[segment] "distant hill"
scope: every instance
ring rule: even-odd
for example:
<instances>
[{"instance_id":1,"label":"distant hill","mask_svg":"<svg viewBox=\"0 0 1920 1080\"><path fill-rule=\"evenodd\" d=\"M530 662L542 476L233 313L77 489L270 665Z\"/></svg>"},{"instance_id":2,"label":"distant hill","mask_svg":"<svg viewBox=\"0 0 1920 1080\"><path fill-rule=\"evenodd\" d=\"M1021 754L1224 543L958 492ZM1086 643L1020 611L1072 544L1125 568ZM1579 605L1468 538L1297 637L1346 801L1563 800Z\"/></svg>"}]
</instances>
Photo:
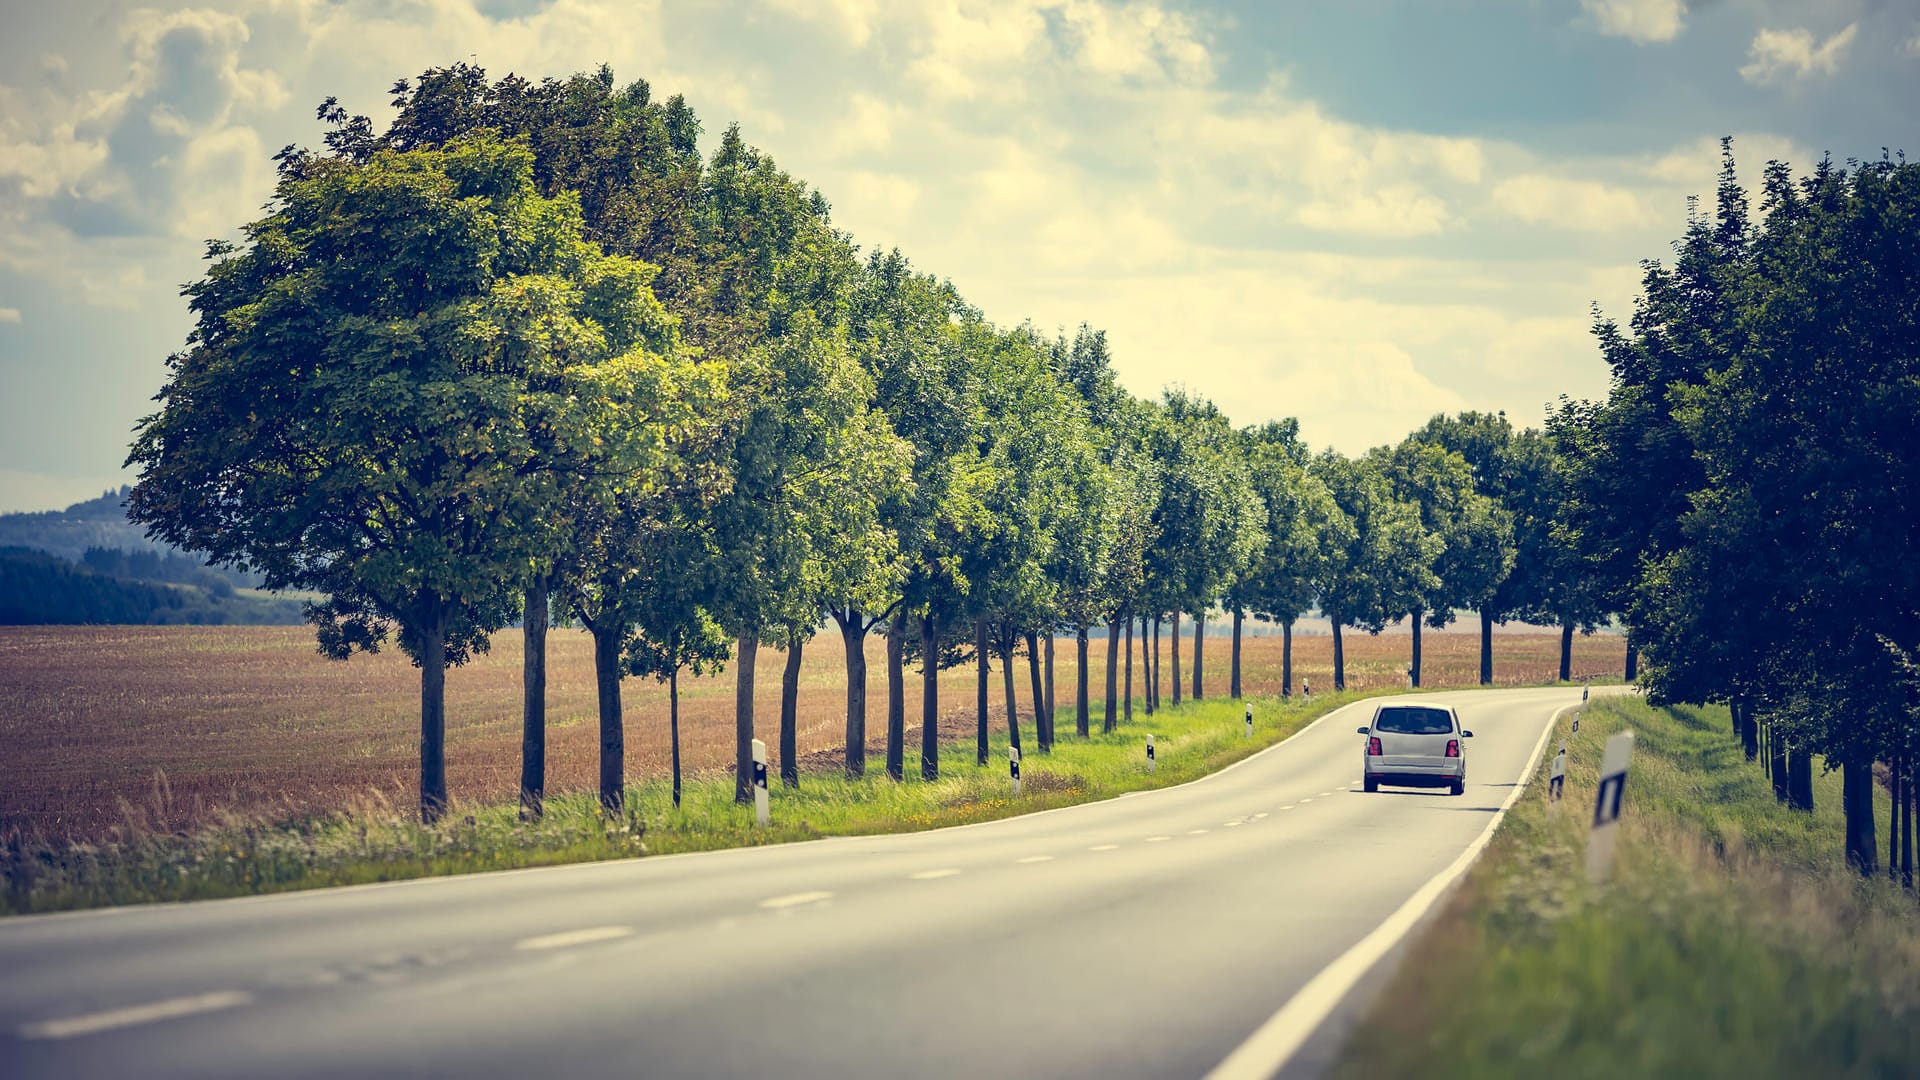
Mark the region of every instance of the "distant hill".
<instances>
[{"instance_id":1,"label":"distant hill","mask_svg":"<svg viewBox=\"0 0 1920 1080\"><path fill-rule=\"evenodd\" d=\"M86 564L95 572L124 579L210 585L213 578L223 579L234 588L256 588L262 583L260 577L225 568L207 567L197 558L145 535L144 530L127 519L126 506L130 488L124 487L59 511L0 513L0 548L20 548L43 552L77 564ZM116 558L115 553L125 553L125 559Z\"/></svg>"},{"instance_id":2,"label":"distant hill","mask_svg":"<svg viewBox=\"0 0 1920 1080\"><path fill-rule=\"evenodd\" d=\"M296 624L303 621L300 601L291 598L237 591L220 579L210 586L126 580L108 576L47 553L18 547L0 547L0 625L43 625L106 624L137 625Z\"/></svg>"},{"instance_id":3,"label":"distant hill","mask_svg":"<svg viewBox=\"0 0 1920 1080\"><path fill-rule=\"evenodd\" d=\"M303 621L299 599L252 591L261 583L259 577L223 567L206 566L199 558L149 538L126 517L127 487L59 511L0 514L0 625L43 624L293 624Z\"/></svg>"}]
</instances>

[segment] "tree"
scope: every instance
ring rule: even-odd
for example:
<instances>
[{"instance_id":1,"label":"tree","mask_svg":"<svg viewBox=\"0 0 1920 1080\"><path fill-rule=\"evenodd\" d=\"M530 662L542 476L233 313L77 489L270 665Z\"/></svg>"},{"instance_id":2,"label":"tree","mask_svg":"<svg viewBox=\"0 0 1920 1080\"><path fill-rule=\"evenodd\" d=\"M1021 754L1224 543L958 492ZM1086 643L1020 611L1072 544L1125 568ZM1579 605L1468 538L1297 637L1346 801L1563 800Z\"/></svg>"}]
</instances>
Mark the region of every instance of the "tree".
<instances>
[{"instance_id":1,"label":"tree","mask_svg":"<svg viewBox=\"0 0 1920 1080\"><path fill-rule=\"evenodd\" d=\"M1228 603L1235 616L1234 691L1239 692L1239 635L1243 612L1280 624L1283 632L1282 695L1290 697L1292 685L1292 627L1297 619L1311 609L1327 570L1328 551L1344 549L1355 541L1352 524L1334 501L1324 482L1309 469L1309 453L1297 437L1297 421L1276 421L1244 430L1249 480L1265 506L1267 543L1248 571L1236 579L1228 593Z\"/></svg>"},{"instance_id":2,"label":"tree","mask_svg":"<svg viewBox=\"0 0 1920 1080\"><path fill-rule=\"evenodd\" d=\"M1412 609L1413 598L1430 594L1435 585L1431 567L1440 550L1440 542L1421 526L1417 506L1395 499L1390 484L1374 458L1350 459L1330 450L1313 460L1312 467L1351 528L1345 543L1327 548L1318 585L1321 609L1331 623L1334 647L1335 690L1345 689L1343 627L1355 626L1377 634L1398 613Z\"/></svg>"},{"instance_id":3,"label":"tree","mask_svg":"<svg viewBox=\"0 0 1920 1080\"><path fill-rule=\"evenodd\" d=\"M1389 480L1396 498L1417 508L1423 531L1438 544L1438 552L1425 588L1416 588L1405 595L1411 632L1410 681L1415 688L1421 684L1421 627L1424 621L1439 630L1452 621L1456 607L1474 607L1484 611L1514 565L1513 515L1477 489L1472 468L1459 453L1414 435L1391 450L1376 450L1376 461ZM1482 682L1490 681L1490 650L1483 634Z\"/></svg>"},{"instance_id":4,"label":"tree","mask_svg":"<svg viewBox=\"0 0 1920 1080\"><path fill-rule=\"evenodd\" d=\"M265 574L269 587L324 593L309 609L323 653L337 657L378 649L392 632L422 670L421 814L430 821L444 810L444 673L480 649L514 611L522 570L539 555L540 520L557 502L564 477L586 466L641 487L670 451L668 433L693 419L682 384L687 363L648 346L670 339L671 327L649 291L646 265L602 253L584 239L578 203L534 192L531 155L523 148L480 135L433 150L372 152L363 159L290 158L267 217L246 227L244 246L210 245L211 271L186 290L196 321L186 352L172 357L159 411L143 420L128 461L143 470L128 511L156 537Z\"/></svg>"}]
</instances>

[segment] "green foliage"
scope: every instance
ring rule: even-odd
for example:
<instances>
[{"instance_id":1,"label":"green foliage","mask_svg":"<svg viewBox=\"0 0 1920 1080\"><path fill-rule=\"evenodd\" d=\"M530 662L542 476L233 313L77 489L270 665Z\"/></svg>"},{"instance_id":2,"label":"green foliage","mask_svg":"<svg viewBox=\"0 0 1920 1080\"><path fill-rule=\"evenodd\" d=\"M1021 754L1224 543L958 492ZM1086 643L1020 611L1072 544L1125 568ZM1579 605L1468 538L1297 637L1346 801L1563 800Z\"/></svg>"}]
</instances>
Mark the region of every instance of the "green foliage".
<instances>
[{"instance_id":1,"label":"green foliage","mask_svg":"<svg viewBox=\"0 0 1920 1080\"><path fill-rule=\"evenodd\" d=\"M1336 622L1378 633L1392 620L1413 609L1416 599L1432 595L1439 587L1432 568L1444 542L1422 526L1419 506L1398 499L1379 461L1371 458L1350 459L1329 450L1313 460L1311 467L1351 529L1326 549L1319 584L1321 610Z\"/></svg>"}]
</instances>

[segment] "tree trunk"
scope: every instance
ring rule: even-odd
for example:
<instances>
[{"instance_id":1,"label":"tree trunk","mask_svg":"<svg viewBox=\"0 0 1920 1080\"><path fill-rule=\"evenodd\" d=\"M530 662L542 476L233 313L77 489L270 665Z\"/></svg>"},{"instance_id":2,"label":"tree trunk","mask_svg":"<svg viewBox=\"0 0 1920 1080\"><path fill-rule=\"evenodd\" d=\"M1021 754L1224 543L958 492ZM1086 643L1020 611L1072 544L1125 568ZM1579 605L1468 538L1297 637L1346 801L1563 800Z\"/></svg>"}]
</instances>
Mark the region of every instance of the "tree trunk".
<instances>
[{"instance_id":1,"label":"tree trunk","mask_svg":"<svg viewBox=\"0 0 1920 1080\"><path fill-rule=\"evenodd\" d=\"M1902 820L1901 833L1902 843L1901 866L1901 879L1905 888L1912 889L1914 885L1914 845L1913 831L1915 804L1915 794L1911 776L1911 766L1906 756L1902 754L1902 791L1901 806Z\"/></svg>"},{"instance_id":2,"label":"tree trunk","mask_svg":"<svg viewBox=\"0 0 1920 1080\"><path fill-rule=\"evenodd\" d=\"M591 627L594 644L595 670L598 696L600 740L599 797L602 808L609 813L624 812L624 737L621 692L620 650L625 627Z\"/></svg>"},{"instance_id":3,"label":"tree trunk","mask_svg":"<svg viewBox=\"0 0 1920 1080\"><path fill-rule=\"evenodd\" d=\"M921 618L921 662L923 687L921 752L922 778L929 781L937 779L939 754L938 629L935 616L930 612Z\"/></svg>"},{"instance_id":4,"label":"tree trunk","mask_svg":"<svg viewBox=\"0 0 1920 1080\"><path fill-rule=\"evenodd\" d=\"M1106 688L1103 715L1103 733L1111 733L1117 728L1119 648L1121 639L1120 619L1113 619L1107 623L1107 655ZM1131 659L1129 654L1128 661L1128 674L1130 683ZM1127 622L1130 628L1130 617Z\"/></svg>"},{"instance_id":5,"label":"tree trunk","mask_svg":"<svg viewBox=\"0 0 1920 1080\"><path fill-rule=\"evenodd\" d=\"M1564 682L1571 681L1571 653L1575 628L1572 622L1563 622L1561 629L1561 643L1559 677L1559 681Z\"/></svg>"},{"instance_id":6,"label":"tree trunk","mask_svg":"<svg viewBox=\"0 0 1920 1080\"><path fill-rule=\"evenodd\" d=\"M1492 633L1493 622L1492 613L1483 607L1480 611L1481 634L1480 655L1480 676L1479 681L1481 685L1490 685L1493 680Z\"/></svg>"},{"instance_id":7,"label":"tree trunk","mask_svg":"<svg viewBox=\"0 0 1920 1080\"><path fill-rule=\"evenodd\" d=\"M1204 700L1204 664L1205 616L1203 611L1194 616L1193 679L1192 700L1196 701Z\"/></svg>"},{"instance_id":8,"label":"tree trunk","mask_svg":"<svg viewBox=\"0 0 1920 1080\"><path fill-rule=\"evenodd\" d=\"M803 657L804 642L800 633L796 631L789 634L786 659L782 675L781 698L780 768L782 781L785 786L795 788L799 786L797 742L797 700Z\"/></svg>"},{"instance_id":9,"label":"tree trunk","mask_svg":"<svg viewBox=\"0 0 1920 1080\"><path fill-rule=\"evenodd\" d=\"M1863 876L1870 877L1876 872L1876 851L1873 815L1873 780L1871 764L1861 765L1848 764L1843 767L1843 810L1845 818L1845 849L1848 862Z\"/></svg>"},{"instance_id":10,"label":"tree trunk","mask_svg":"<svg viewBox=\"0 0 1920 1080\"><path fill-rule=\"evenodd\" d=\"M671 787L672 805L677 809L682 805L682 769L678 711L678 695L677 684L678 664L669 670Z\"/></svg>"},{"instance_id":11,"label":"tree trunk","mask_svg":"<svg viewBox=\"0 0 1920 1080\"><path fill-rule=\"evenodd\" d=\"M865 775L865 750L866 682L867 666L864 650L865 624L863 615L859 611L835 612L834 617L840 628L843 640L847 673L847 703L844 750L846 777L857 780Z\"/></svg>"},{"instance_id":12,"label":"tree trunk","mask_svg":"<svg viewBox=\"0 0 1920 1080\"><path fill-rule=\"evenodd\" d=\"M1056 705L1055 661L1055 634L1050 630L1044 639L1045 703L1048 731L1046 736L1049 749L1055 738Z\"/></svg>"},{"instance_id":13,"label":"tree trunk","mask_svg":"<svg viewBox=\"0 0 1920 1080\"><path fill-rule=\"evenodd\" d=\"M1629 631L1626 640L1626 647L1624 677L1625 683L1632 684L1637 680L1638 662L1638 649Z\"/></svg>"},{"instance_id":14,"label":"tree trunk","mask_svg":"<svg viewBox=\"0 0 1920 1080\"><path fill-rule=\"evenodd\" d=\"M1149 713L1157 711L1161 702L1161 648L1160 635L1162 620L1157 616L1152 620L1151 674L1148 680L1149 686L1146 695ZM1143 647L1146 639L1146 630L1143 626Z\"/></svg>"},{"instance_id":15,"label":"tree trunk","mask_svg":"<svg viewBox=\"0 0 1920 1080\"><path fill-rule=\"evenodd\" d=\"M1010 636L1003 641L1002 658L1003 679L1007 711L1007 719L1011 746L1022 749L1019 733L1017 702L1015 691L1015 679L1013 667L1013 640Z\"/></svg>"},{"instance_id":16,"label":"tree trunk","mask_svg":"<svg viewBox=\"0 0 1920 1080\"><path fill-rule=\"evenodd\" d=\"M754 709L755 670L759 642L757 631L742 632L737 642L735 705L736 719L736 804L749 805L754 799L754 764L751 745L755 736Z\"/></svg>"},{"instance_id":17,"label":"tree trunk","mask_svg":"<svg viewBox=\"0 0 1920 1080\"><path fill-rule=\"evenodd\" d=\"M1410 688L1419 688L1421 684L1422 660L1422 625L1424 612L1417 609L1411 612L1411 641L1410 664L1408 670Z\"/></svg>"},{"instance_id":18,"label":"tree trunk","mask_svg":"<svg viewBox=\"0 0 1920 1080\"><path fill-rule=\"evenodd\" d=\"M1289 619L1282 622L1283 640L1283 664L1282 697L1291 697L1292 681L1292 662L1291 653L1293 620Z\"/></svg>"},{"instance_id":19,"label":"tree trunk","mask_svg":"<svg viewBox=\"0 0 1920 1080\"><path fill-rule=\"evenodd\" d=\"M1741 720L1741 732L1744 755L1747 762L1752 762L1759 756L1758 733L1758 725L1753 715L1751 707L1744 699L1736 699Z\"/></svg>"},{"instance_id":20,"label":"tree trunk","mask_svg":"<svg viewBox=\"0 0 1920 1080\"><path fill-rule=\"evenodd\" d=\"M1076 629L1077 661L1076 735L1084 740L1090 736L1090 718L1088 698L1089 684L1088 668L1089 658L1089 644L1088 627L1082 623Z\"/></svg>"},{"instance_id":21,"label":"tree trunk","mask_svg":"<svg viewBox=\"0 0 1920 1080\"><path fill-rule=\"evenodd\" d=\"M904 780L904 642L907 618L905 607L901 606L890 621L886 640L887 676L889 695L887 719L886 769L889 779L897 782Z\"/></svg>"},{"instance_id":22,"label":"tree trunk","mask_svg":"<svg viewBox=\"0 0 1920 1080\"><path fill-rule=\"evenodd\" d=\"M1901 801L1906 798L1901 793L1901 757L1896 753L1887 757L1887 796L1892 796L1887 803L1887 879L1894 883L1901 879Z\"/></svg>"},{"instance_id":23,"label":"tree trunk","mask_svg":"<svg viewBox=\"0 0 1920 1080\"><path fill-rule=\"evenodd\" d=\"M1788 781L1789 759L1788 750L1776 727L1770 724L1769 728L1771 739L1771 770L1770 777L1777 802L1784 803L1788 801Z\"/></svg>"},{"instance_id":24,"label":"tree trunk","mask_svg":"<svg viewBox=\"0 0 1920 1080\"><path fill-rule=\"evenodd\" d=\"M1811 754L1797 747L1790 760L1789 771L1789 782L1790 806L1794 809L1811 813L1814 809L1814 798L1812 784Z\"/></svg>"},{"instance_id":25,"label":"tree trunk","mask_svg":"<svg viewBox=\"0 0 1920 1080\"><path fill-rule=\"evenodd\" d=\"M1343 644L1341 620L1337 617L1330 619L1333 642L1334 664L1334 690L1337 692L1345 689Z\"/></svg>"},{"instance_id":26,"label":"tree trunk","mask_svg":"<svg viewBox=\"0 0 1920 1080\"><path fill-rule=\"evenodd\" d=\"M977 675L977 698L976 709L977 731L976 746L977 766L988 765L989 745L989 672L990 650L987 621L984 615L975 619Z\"/></svg>"},{"instance_id":27,"label":"tree trunk","mask_svg":"<svg viewBox=\"0 0 1920 1080\"><path fill-rule=\"evenodd\" d=\"M1182 698L1180 651L1180 620L1181 612L1176 608L1170 615L1170 642L1172 677L1173 704L1177 709L1180 705Z\"/></svg>"},{"instance_id":28,"label":"tree trunk","mask_svg":"<svg viewBox=\"0 0 1920 1080\"><path fill-rule=\"evenodd\" d=\"M1037 633L1030 630L1025 635L1034 712L1034 730L1038 752L1042 754L1050 754L1051 747L1050 720L1045 707L1043 678L1040 659Z\"/></svg>"},{"instance_id":29,"label":"tree trunk","mask_svg":"<svg viewBox=\"0 0 1920 1080\"><path fill-rule=\"evenodd\" d=\"M1230 676L1230 695L1235 700L1242 698L1242 671L1241 664L1242 628L1244 612L1237 607L1233 614L1231 671Z\"/></svg>"},{"instance_id":30,"label":"tree trunk","mask_svg":"<svg viewBox=\"0 0 1920 1080\"><path fill-rule=\"evenodd\" d=\"M523 625L523 713L522 766L520 788L520 819L539 820L544 812L546 693L546 642L550 616L548 582L542 577L536 579L525 591Z\"/></svg>"},{"instance_id":31,"label":"tree trunk","mask_svg":"<svg viewBox=\"0 0 1920 1080\"><path fill-rule=\"evenodd\" d=\"M1126 620L1125 649L1125 679L1124 694L1122 698L1125 722L1132 723L1133 690L1132 680L1134 661L1134 645L1133 622L1130 614ZM1144 654L1145 632L1144 623L1141 637L1143 658ZM1143 670L1143 681L1146 674Z\"/></svg>"},{"instance_id":32,"label":"tree trunk","mask_svg":"<svg viewBox=\"0 0 1920 1080\"><path fill-rule=\"evenodd\" d=\"M448 800L445 770L444 743L445 724L446 620L436 606L424 629L421 660L420 816L422 821L430 824L438 821L445 811Z\"/></svg>"}]
</instances>

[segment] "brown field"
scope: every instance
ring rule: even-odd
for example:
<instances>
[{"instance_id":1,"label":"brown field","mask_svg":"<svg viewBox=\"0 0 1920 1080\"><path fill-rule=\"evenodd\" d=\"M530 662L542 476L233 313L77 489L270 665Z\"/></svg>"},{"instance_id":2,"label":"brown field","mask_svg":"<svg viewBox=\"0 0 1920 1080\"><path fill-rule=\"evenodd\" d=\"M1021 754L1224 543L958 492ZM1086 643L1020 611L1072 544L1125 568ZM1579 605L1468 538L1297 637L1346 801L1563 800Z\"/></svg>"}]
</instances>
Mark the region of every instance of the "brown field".
<instances>
[{"instance_id":1,"label":"brown field","mask_svg":"<svg viewBox=\"0 0 1920 1080\"><path fill-rule=\"evenodd\" d=\"M94 837L121 824L179 830L227 812L275 817L328 812L371 802L408 806L416 786L418 674L397 651L335 663L318 655L306 627L0 627L0 834L16 830L48 836ZM449 674L447 752L450 789L456 799L509 800L518 779L521 637L510 631L497 635L492 652ZM597 743L590 642L579 632L556 630L549 639L549 791L587 790L595 784ZM836 635L825 635L806 649L799 708L798 745L803 761L829 762L844 733L844 658ZM727 768L733 755L733 675L681 681L683 759L692 772ZM624 682L628 772L635 778L661 777L669 768L665 687L648 679ZM1507 684L1549 681L1557 675L1558 639L1555 633L1509 628L1495 631L1496 680ZM1402 685L1409 641L1390 633L1345 638L1350 688ZM1424 639L1426 685L1471 685L1478 676L1478 632L1429 632ZM1280 684L1281 638L1247 637L1243 677L1248 695L1276 694ZM942 673L942 732L957 738L971 729L974 675L969 667ZM1594 634L1575 638L1574 676L1617 676L1625 655L1620 637ZM757 726L776 752L781 653L767 648L758 659ZM1295 674L1323 690L1332 688L1330 637L1295 635ZM885 733L886 689L883 641L869 640L869 731L876 752ZM1075 643L1062 638L1056 646L1056 694L1063 738L1071 736L1075 679ZM1230 647L1227 638L1208 638L1204 684L1210 697L1227 693ZM911 761L921 707L918 674L909 671L905 696ZM1094 699L1104 673L1104 642L1094 641ZM1017 674L1022 713L1030 708L1024 660ZM993 678L996 723L1004 722L998 671ZM1183 643L1183 669L1190 671L1191 635ZM1163 639L1162 676L1171 675Z\"/></svg>"}]
</instances>

